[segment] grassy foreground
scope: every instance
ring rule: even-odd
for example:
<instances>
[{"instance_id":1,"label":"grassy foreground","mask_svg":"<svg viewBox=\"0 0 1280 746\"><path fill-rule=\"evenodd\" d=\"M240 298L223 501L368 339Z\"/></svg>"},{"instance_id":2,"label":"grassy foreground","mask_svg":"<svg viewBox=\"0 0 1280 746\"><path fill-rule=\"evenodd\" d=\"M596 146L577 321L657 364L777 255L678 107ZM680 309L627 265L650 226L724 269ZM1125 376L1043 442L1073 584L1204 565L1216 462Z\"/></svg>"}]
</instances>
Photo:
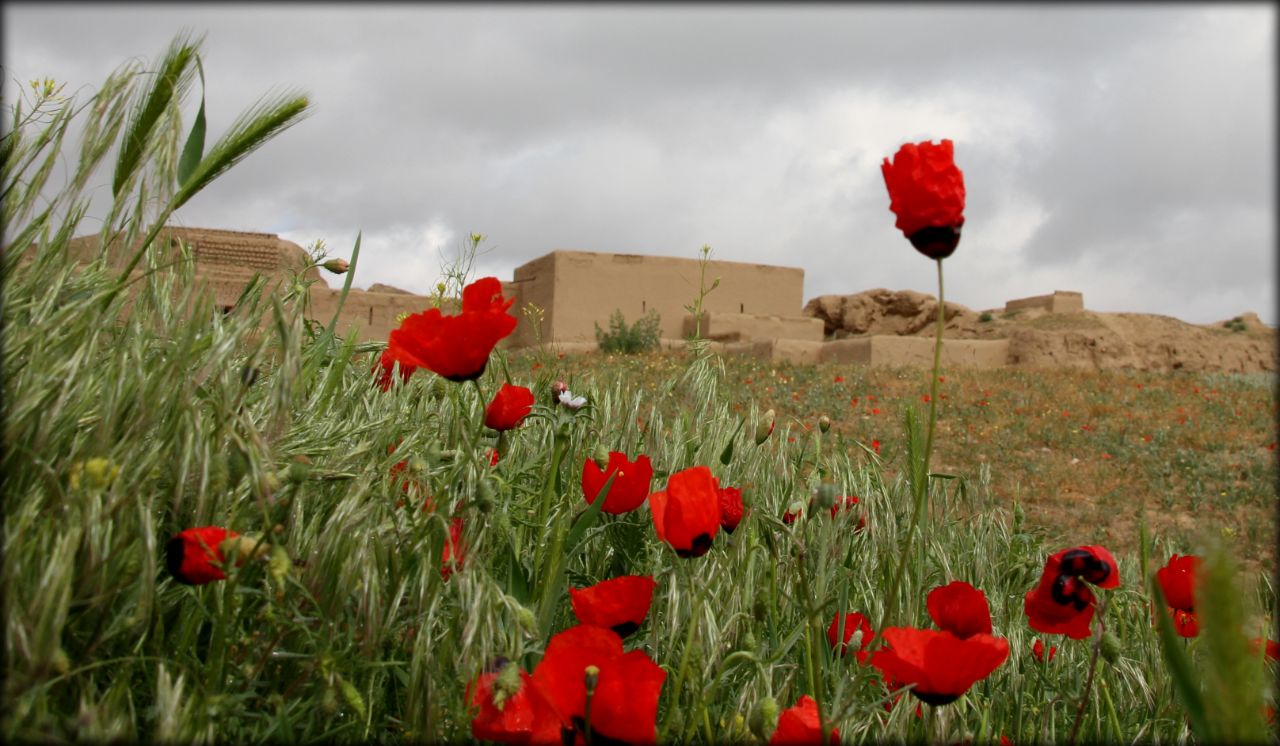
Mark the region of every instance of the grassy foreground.
<instances>
[{"instance_id":1,"label":"grassy foreground","mask_svg":"<svg viewBox=\"0 0 1280 746\"><path fill-rule=\"evenodd\" d=\"M192 85L196 47L178 40L150 76L124 69L83 108L44 95L34 110L15 111L3 148L4 271L4 685L0 732L7 740L288 741L462 741L473 733L468 687L500 656L531 671L555 635L576 624L566 590L627 574L652 576L657 586L642 625L625 643L663 671L654 735L663 742L767 742L781 710L810 695L844 742L1263 741L1274 667L1246 639L1273 636L1276 592L1268 574L1240 569L1224 544L1156 530L1148 545L1121 531L1108 539L1095 513L1033 525L1031 492L1053 494L1062 475L1013 463L996 446L1067 448L1097 436L1111 457L1160 469L1159 457L1142 460L1137 434L1190 454L1149 492L1182 492L1198 478L1205 503L1235 466L1231 450L1266 448L1270 431L1250 409L1235 445L1218 448L1164 420L1183 389L1097 394L1096 387L1029 395L1031 386L977 389L975 378L947 371L934 479L902 469L912 416L897 410L927 389L921 374L787 368L765 376L693 351L677 358L532 359L495 354L476 385L451 383L424 371L384 392L370 370L382 345L362 347L304 319L305 288L300 280L273 296L249 287L234 314L223 316L193 290L190 255L149 240L178 205L299 116L306 99L268 101L207 150L202 125L182 140L177 104ZM876 667L832 651L824 631L834 614L853 611L900 626L928 627L927 593L958 579L985 592L994 635L1008 641L1009 657L950 704L917 708L910 694L897 704ZM656 491L689 466L709 466L724 485L743 486L748 512L732 535L722 531L704 556L683 559L657 538L647 507L615 516L587 510L580 481L584 462L605 449L650 456ZM1120 586L1098 592L1096 635L1078 640L1031 631L1023 603L1055 551L1115 539ZM165 567L165 543L184 528L220 525L270 544L260 559L228 560L226 579L195 586L178 584ZM120 143L111 183L116 200L101 234L142 241L131 273L67 260L97 165ZM1174 552L1206 555L1200 637L1173 638L1148 579ZM537 394L533 415L501 441L482 426L484 406L507 378ZM89 119L70 183L47 210L38 193L62 147L61 128L80 115ZM1240 395L1271 412L1270 383L1212 379L1202 413ZM561 379L588 404L572 412L550 401L551 384ZM914 485L928 490L918 537L907 542ZM796 415L768 435L761 414L769 407ZM823 500L859 495L855 509L830 515ZM1243 505L1275 498L1260 488L1240 493ZM1272 481L1273 461L1240 467ZM781 516L813 499L807 515L788 524ZM1037 638L1056 652L1039 661L1031 652ZM810 430L819 413L832 417L832 431ZM1111 414L1130 396L1134 417ZM1025 514L1009 507L1008 495L1026 500ZM1079 490L1112 499L1098 486Z\"/></svg>"}]
</instances>

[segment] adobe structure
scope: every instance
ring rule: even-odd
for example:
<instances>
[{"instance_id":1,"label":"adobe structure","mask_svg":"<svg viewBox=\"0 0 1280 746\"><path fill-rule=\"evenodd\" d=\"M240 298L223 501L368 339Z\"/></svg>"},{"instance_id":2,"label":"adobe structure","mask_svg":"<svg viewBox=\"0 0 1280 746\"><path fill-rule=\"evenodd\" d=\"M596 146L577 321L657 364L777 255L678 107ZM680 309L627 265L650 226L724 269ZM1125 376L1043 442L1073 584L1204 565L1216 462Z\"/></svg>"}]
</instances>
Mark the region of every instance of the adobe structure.
<instances>
[{"instance_id":1,"label":"adobe structure","mask_svg":"<svg viewBox=\"0 0 1280 746\"><path fill-rule=\"evenodd\" d=\"M931 365L934 341L918 331L935 318L936 299L920 293L879 289L848 296L821 296L804 305L802 268L713 260L671 257L557 250L517 267L503 286L519 325L500 345L512 349L544 345L562 353L596 351L596 326L607 330L611 314L620 310L629 324L654 311L659 315L662 347L679 349L696 328L717 352L749 355L774 362L814 363L831 361L856 365ZM1063 331L1007 327L943 339L942 360L947 366L985 368L1015 365L1181 368L1185 363L1203 369L1276 370L1275 351L1259 342L1223 352L1222 337L1167 317L1152 317L1189 328L1209 340L1193 355L1174 351L1174 343L1141 331L1133 342L1111 333L1133 322L1134 314L1092 314L1085 311L1081 292L1057 291L1051 294L1007 301L1005 317L1061 315ZM173 246L179 240L190 249L196 275L216 311L229 312L255 274L264 278L269 289L293 280L309 261L305 249L271 233L166 227L159 236ZM361 342L384 342L403 316L430 308L437 299L377 284L366 290L351 288L338 317L337 332ZM314 266L301 276L310 282L308 312L312 319L327 324L337 309L341 290L330 288ZM73 238L68 251L85 261L100 255L98 235ZM946 307L948 329L967 314L978 329L993 315ZM700 324L688 310L704 284L716 286L705 298ZM106 252L108 265L123 266L129 254L114 246ZM1086 338L1076 327L1105 327L1102 336ZM885 314L896 314L891 324L873 324ZM445 313L454 304L446 298Z\"/></svg>"}]
</instances>

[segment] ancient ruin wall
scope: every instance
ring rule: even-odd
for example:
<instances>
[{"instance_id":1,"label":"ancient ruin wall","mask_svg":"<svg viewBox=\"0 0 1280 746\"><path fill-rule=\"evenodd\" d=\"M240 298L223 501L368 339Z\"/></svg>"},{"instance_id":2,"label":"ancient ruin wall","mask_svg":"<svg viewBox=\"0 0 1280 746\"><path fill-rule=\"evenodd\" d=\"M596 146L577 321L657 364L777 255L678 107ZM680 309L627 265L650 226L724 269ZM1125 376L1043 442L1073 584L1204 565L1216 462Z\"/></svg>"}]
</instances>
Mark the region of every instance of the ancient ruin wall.
<instances>
[{"instance_id":1,"label":"ancient ruin wall","mask_svg":"<svg viewBox=\"0 0 1280 746\"><path fill-rule=\"evenodd\" d=\"M544 310L543 341L558 342L594 342L596 324L607 330L609 318L616 309L621 311L629 325L653 309L659 313L662 337L679 338L684 332L685 306L692 304L699 291L701 263L694 259L559 250L519 267L514 272L521 305L531 302ZM714 260L707 264L707 284L719 277L720 285L704 299L704 309L710 312L798 317L803 298L803 269Z\"/></svg>"},{"instance_id":2,"label":"ancient ruin wall","mask_svg":"<svg viewBox=\"0 0 1280 746\"><path fill-rule=\"evenodd\" d=\"M1027 309L1040 309L1055 313L1063 313L1083 311L1084 307L1082 293L1074 291L1063 291L1057 290L1051 294L1024 298L1006 301L1005 312Z\"/></svg>"}]
</instances>

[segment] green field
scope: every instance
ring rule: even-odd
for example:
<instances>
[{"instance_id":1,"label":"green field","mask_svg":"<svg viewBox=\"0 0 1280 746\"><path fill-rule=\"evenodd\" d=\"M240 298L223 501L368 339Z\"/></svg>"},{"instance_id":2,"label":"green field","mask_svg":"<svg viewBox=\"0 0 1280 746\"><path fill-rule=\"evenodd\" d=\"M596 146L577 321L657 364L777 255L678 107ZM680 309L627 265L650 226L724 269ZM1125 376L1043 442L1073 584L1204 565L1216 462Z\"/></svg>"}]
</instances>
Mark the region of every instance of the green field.
<instances>
[{"instance_id":1,"label":"green field","mask_svg":"<svg viewBox=\"0 0 1280 746\"><path fill-rule=\"evenodd\" d=\"M59 101L55 87L36 85L2 141L3 276L4 682L0 733L8 741L455 742L487 733L516 742L767 742L800 731L804 743L836 735L843 742L1243 742L1273 740L1275 659L1260 642L1274 638L1275 383L1274 378L944 370L936 387L929 371L774 366L713 356L695 342L683 354L623 356L483 355L484 375L457 383L423 369L385 389L377 384L382 343L359 345L308 319L302 275L273 295L251 285L229 315L197 296L191 257L151 239L179 205L305 112L305 97L270 98L208 146L178 120L172 100L194 90L195 48L178 40L152 74L126 67L87 102ZM115 203L99 229L141 249L127 271L68 260L99 165L109 172ZM504 381L531 389L536 400L527 419L501 435L485 425L487 407ZM653 466L649 485L614 475L591 504L582 474L612 451ZM652 595L635 607L580 603L574 594L625 575L651 579ZM1201 568L1173 585L1155 580L1174 554L1203 557ZM72 181L48 204L40 191L61 157ZM60 133L73 119L87 125L83 150L63 154ZM462 353L475 339L425 332L414 339ZM465 297L457 323L491 324L505 311L469 311ZM740 487L745 511L734 529L723 500ZM602 512L609 499L638 489L632 509ZM576 409L550 396L558 380L584 402ZM474 279L444 272L450 296Z\"/></svg>"}]
</instances>

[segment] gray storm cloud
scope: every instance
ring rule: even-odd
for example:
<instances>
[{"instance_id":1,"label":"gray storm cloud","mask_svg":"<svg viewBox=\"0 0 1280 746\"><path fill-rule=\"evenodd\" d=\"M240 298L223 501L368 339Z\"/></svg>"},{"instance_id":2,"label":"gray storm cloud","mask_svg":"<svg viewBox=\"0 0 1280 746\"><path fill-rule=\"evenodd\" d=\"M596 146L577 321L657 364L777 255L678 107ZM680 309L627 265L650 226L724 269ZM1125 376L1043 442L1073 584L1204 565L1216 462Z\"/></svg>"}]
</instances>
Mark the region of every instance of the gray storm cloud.
<instances>
[{"instance_id":1,"label":"gray storm cloud","mask_svg":"<svg viewBox=\"0 0 1280 746\"><path fill-rule=\"evenodd\" d=\"M426 293L437 280L438 260L472 231L485 233L492 247L477 268L507 278L515 266L556 248L693 256L707 243L721 259L798 265L806 270L806 297L884 287L933 292L933 270L895 230L878 164L904 142L951 137L969 191L965 237L948 266L948 297L975 308L997 307L1010 298L1062 289L1081 290L1092 309L1163 313L1203 324L1252 310L1274 324L1275 8L1267 5L1107 5L535 6L48 5L13 3L4 5L5 101L23 80L49 75L86 91L129 57L155 58L181 27L203 34L210 133L222 132L236 114L273 86L297 86L311 93L315 114L247 159L178 213L183 224L274 231L303 244L322 237L333 251L345 251L360 230L366 243L358 283L384 282Z\"/></svg>"}]
</instances>

